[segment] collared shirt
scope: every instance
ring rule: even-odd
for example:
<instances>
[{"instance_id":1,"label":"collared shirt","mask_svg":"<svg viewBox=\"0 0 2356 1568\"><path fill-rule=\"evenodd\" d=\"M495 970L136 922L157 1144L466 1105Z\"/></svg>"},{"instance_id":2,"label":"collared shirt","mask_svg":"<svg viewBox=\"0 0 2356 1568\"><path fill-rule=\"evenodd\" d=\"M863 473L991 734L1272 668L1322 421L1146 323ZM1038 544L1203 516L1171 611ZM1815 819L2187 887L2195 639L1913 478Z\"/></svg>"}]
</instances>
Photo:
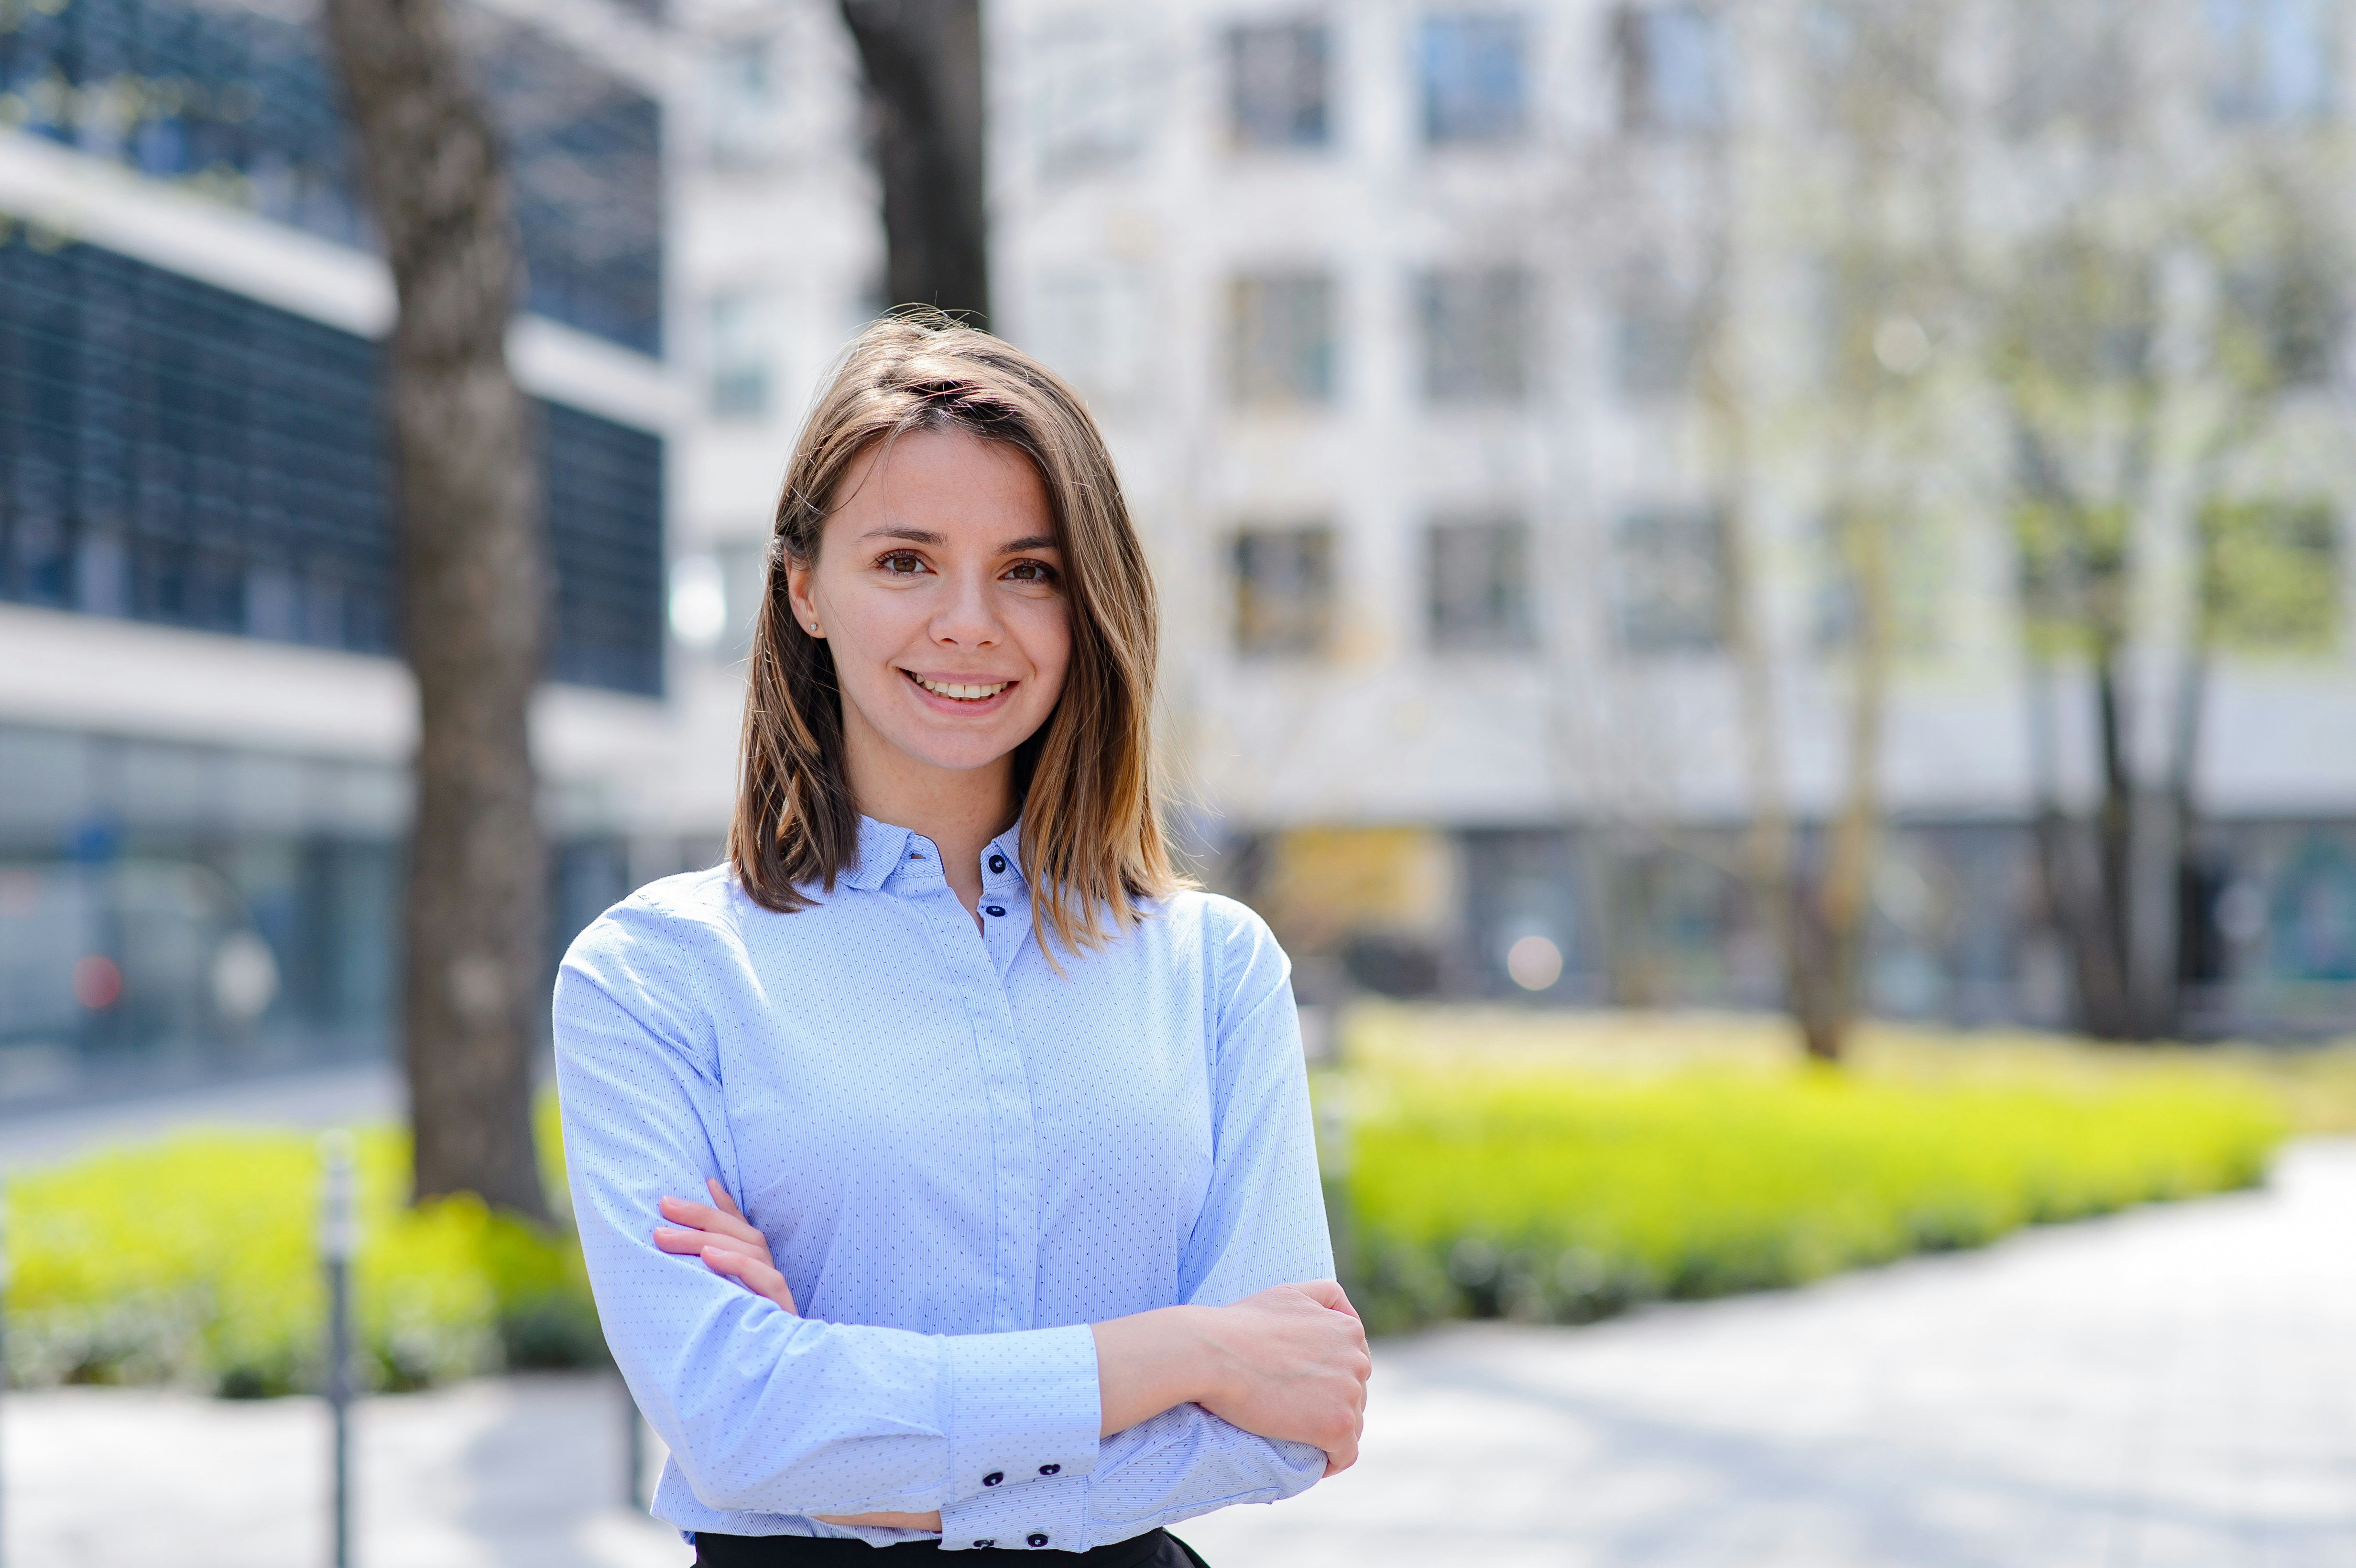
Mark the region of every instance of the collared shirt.
<instances>
[{"instance_id":1,"label":"collared shirt","mask_svg":"<svg viewBox=\"0 0 2356 1568\"><path fill-rule=\"evenodd\" d=\"M1227 1304L1272 1285L1333 1274L1288 961L1262 922L1237 902L1192 891L1156 901L1132 929L1093 953L1041 953L1013 831L983 849L980 927L947 883L937 848L918 834L862 818L859 860L813 908L780 914L755 905L725 867L655 882L608 912L575 941L562 964L553 1005L558 1070L574 1213L605 1332L640 1409L670 1447L653 1511L690 1533L852 1535L881 1544L914 1532L825 1526L809 1515L940 1511L943 1546L1084 1550L1233 1503L1273 1500L1302 1491L1323 1473L1321 1451L1248 1435L1190 1403L1103 1439L1092 1323L1177 1303ZM765 1236L805 1316L796 1317L650 1239L661 1195L701 1198L715 1177Z\"/></svg>"}]
</instances>

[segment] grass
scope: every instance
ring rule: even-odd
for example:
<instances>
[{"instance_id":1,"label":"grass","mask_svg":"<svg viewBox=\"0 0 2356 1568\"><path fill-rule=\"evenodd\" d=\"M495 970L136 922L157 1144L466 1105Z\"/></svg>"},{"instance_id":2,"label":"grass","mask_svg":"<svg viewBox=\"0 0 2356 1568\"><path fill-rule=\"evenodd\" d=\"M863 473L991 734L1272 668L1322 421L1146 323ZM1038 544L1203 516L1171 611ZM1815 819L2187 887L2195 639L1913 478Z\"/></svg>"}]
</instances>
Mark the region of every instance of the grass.
<instances>
[{"instance_id":1,"label":"grass","mask_svg":"<svg viewBox=\"0 0 2356 1568\"><path fill-rule=\"evenodd\" d=\"M1868 1030L1848 1071L1809 1071L1772 1020L1381 1007L1358 1009L1344 1025L1346 1070L1319 1074L1320 1102L1347 1114L1349 1168L1328 1190L1341 1204L1354 1287L1373 1327L1393 1330L1465 1313L1584 1322L1643 1301L1793 1285L1922 1250L1977 1245L2017 1228L2256 1183L2285 1131L2356 1131L2356 1053L2104 1049L2034 1037ZM7 1301L7 1369L16 1384L168 1381L253 1397L318 1385L326 1293L315 1253L320 1168L315 1142L301 1136L219 1132L119 1150L8 1179L16 1275ZM380 1128L359 1140L363 1246L356 1275L361 1371L372 1387L403 1389L512 1366L593 1364L605 1355L575 1243L460 1199L409 1209L406 1138ZM541 1136L553 1191L562 1192L553 1100L541 1105Z\"/></svg>"},{"instance_id":2,"label":"grass","mask_svg":"<svg viewBox=\"0 0 2356 1568\"><path fill-rule=\"evenodd\" d=\"M1320 1092L1346 1102L1354 1132L1346 1193L1356 1283L1370 1323L1389 1330L1461 1314L1578 1322L1607 1316L1637 1302L1789 1285L1918 1252L1980 1245L2018 1228L2258 1183L2291 1123L2329 1123L2329 1100L2237 1054L2093 1048L2020 1035L1971 1041L1887 1029L1869 1032L1846 1071L1805 1065L1772 1024L1729 1019L1586 1019L1384 1008L1359 1013L1347 1031L1347 1071L1325 1076Z\"/></svg>"}]
</instances>

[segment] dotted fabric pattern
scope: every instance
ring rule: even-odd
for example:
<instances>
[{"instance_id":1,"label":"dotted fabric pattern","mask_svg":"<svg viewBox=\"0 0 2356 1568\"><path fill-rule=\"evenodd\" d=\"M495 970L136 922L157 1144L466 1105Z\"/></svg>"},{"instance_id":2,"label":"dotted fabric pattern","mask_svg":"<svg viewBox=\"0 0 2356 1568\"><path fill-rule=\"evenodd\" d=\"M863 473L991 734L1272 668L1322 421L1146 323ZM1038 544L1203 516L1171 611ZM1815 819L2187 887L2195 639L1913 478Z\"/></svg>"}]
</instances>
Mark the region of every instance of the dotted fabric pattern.
<instances>
[{"instance_id":1,"label":"dotted fabric pattern","mask_svg":"<svg viewBox=\"0 0 2356 1568\"><path fill-rule=\"evenodd\" d=\"M1190 1404L1101 1440L1092 1323L1180 1302L1221 1306L1277 1283L1333 1275L1288 960L1258 917L1233 901L1187 891L1161 901L1129 933L1091 955L1057 950L1058 976L1034 943L1017 832L982 850L982 929L949 890L934 845L910 831L862 818L859 863L816 908L782 915L753 904L725 867L657 881L611 910L574 942L561 968L553 1007L558 1071L574 1211L605 1335L639 1406L671 1448L652 1511L689 1533L848 1535L883 1545L915 1532L830 1527L809 1515L940 1510L945 1549L1026 1543L1081 1551L1230 1504L1293 1496L1323 1474L1322 1452L1250 1435ZM804 1317L651 1243L661 1195L701 1197L716 1177L765 1234Z\"/></svg>"}]
</instances>

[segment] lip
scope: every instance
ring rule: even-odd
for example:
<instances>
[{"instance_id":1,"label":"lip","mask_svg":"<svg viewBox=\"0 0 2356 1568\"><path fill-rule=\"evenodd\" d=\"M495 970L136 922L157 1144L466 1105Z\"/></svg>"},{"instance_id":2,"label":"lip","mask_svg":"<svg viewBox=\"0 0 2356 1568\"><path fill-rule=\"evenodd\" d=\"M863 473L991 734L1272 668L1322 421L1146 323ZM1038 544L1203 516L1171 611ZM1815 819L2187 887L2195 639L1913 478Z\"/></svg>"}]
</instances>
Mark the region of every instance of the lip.
<instances>
[{"instance_id":1,"label":"lip","mask_svg":"<svg viewBox=\"0 0 2356 1568\"><path fill-rule=\"evenodd\" d=\"M991 713L1009 703L1022 683L1015 679L1006 679L1003 688L992 697L978 699L950 699L932 692L920 684L920 679L928 679L946 684L986 685L998 683L998 677L983 677L970 675L919 673L902 667L906 686L919 701L933 710L946 715L972 716Z\"/></svg>"}]
</instances>

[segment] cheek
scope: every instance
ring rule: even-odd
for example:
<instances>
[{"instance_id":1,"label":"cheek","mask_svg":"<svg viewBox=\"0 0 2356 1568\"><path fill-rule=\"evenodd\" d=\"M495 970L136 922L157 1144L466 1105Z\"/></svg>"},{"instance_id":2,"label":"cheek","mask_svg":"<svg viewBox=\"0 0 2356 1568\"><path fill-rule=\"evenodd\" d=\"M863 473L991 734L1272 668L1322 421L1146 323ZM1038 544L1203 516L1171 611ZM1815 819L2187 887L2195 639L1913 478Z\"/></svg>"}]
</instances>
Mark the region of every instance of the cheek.
<instances>
[{"instance_id":1,"label":"cheek","mask_svg":"<svg viewBox=\"0 0 2356 1568\"><path fill-rule=\"evenodd\" d=\"M1042 613L1024 634L1025 651L1034 667L1041 688L1049 699L1059 693L1068 665L1070 650L1070 632L1067 608L1062 600L1042 606Z\"/></svg>"}]
</instances>

